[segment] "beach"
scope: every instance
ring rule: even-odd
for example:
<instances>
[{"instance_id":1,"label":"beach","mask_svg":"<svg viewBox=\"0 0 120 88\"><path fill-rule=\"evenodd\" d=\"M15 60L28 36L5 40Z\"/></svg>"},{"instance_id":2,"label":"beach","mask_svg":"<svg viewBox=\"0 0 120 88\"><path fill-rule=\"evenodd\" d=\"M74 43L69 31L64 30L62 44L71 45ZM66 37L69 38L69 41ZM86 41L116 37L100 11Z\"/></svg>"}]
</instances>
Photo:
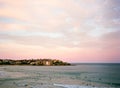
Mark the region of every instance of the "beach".
<instances>
[{"instance_id":1,"label":"beach","mask_svg":"<svg viewBox=\"0 0 120 88\"><path fill-rule=\"evenodd\" d=\"M120 86L120 78L119 73L120 75L119 67L115 65L111 66L112 65L84 65L66 66L28 66L10 65L1 65L0 68L0 88L119 88Z\"/></svg>"}]
</instances>

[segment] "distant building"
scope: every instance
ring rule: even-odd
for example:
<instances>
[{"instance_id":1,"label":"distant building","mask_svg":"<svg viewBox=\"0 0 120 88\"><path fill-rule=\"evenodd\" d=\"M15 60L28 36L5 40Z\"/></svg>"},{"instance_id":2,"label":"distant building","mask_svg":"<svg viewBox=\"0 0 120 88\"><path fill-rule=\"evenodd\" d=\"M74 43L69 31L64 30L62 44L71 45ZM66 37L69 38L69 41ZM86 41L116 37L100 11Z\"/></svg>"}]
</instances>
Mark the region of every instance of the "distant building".
<instances>
[{"instance_id":1,"label":"distant building","mask_svg":"<svg viewBox=\"0 0 120 88\"><path fill-rule=\"evenodd\" d=\"M44 60L43 61L43 65L49 66L52 65L52 61L50 60L46 60L48 59Z\"/></svg>"}]
</instances>

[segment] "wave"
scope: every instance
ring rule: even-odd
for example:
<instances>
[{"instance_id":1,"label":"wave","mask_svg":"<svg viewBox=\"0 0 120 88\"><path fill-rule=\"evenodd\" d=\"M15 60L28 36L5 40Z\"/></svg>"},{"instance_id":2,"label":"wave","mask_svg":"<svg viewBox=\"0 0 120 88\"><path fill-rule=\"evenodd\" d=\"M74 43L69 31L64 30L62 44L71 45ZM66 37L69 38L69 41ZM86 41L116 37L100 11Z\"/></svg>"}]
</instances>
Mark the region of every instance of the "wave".
<instances>
[{"instance_id":1,"label":"wave","mask_svg":"<svg viewBox=\"0 0 120 88\"><path fill-rule=\"evenodd\" d=\"M87 86L77 85L73 85L61 84L54 84L54 86L57 86L65 88L109 88L107 87L97 87ZM113 87L108 87L111 88L115 88Z\"/></svg>"}]
</instances>

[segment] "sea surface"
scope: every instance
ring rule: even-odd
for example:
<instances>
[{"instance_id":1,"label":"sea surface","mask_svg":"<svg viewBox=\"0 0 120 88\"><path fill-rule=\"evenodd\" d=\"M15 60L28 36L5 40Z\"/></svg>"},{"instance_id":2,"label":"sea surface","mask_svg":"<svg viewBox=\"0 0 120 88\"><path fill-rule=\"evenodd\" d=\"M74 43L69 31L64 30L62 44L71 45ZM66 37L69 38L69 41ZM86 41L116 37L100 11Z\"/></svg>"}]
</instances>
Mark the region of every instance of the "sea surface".
<instances>
[{"instance_id":1,"label":"sea surface","mask_svg":"<svg viewBox=\"0 0 120 88\"><path fill-rule=\"evenodd\" d=\"M120 88L120 64L116 63L108 63L110 64L105 63L101 64L102 63L76 63L78 64L74 64L71 66L21 66L13 65L15 66L6 65L8 66L2 65L0 65L0 88Z\"/></svg>"}]
</instances>

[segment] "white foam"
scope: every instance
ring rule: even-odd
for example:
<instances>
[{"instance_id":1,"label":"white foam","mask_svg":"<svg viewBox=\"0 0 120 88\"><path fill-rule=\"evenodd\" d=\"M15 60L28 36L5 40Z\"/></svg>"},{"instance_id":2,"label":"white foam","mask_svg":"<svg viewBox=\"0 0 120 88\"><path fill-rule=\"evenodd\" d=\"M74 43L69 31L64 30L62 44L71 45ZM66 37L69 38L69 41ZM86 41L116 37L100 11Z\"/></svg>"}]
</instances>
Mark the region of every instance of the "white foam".
<instances>
[{"instance_id":1,"label":"white foam","mask_svg":"<svg viewBox=\"0 0 120 88\"><path fill-rule=\"evenodd\" d=\"M54 84L54 86L57 86L67 88L106 88L108 87L98 87L86 86L77 85L73 85L61 84ZM114 87L110 87L108 88L113 88Z\"/></svg>"},{"instance_id":2,"label":"white foam","mask_svg":"<svg viewBox=\"0 0 120 88\"><path fill-rule=\"evenodd\" d=\"M86 86L75 85L71 85L61 84L54 84L54 86L58 86L68 88L92 88L88 86Z\"/></svg>"}]
</instances>

